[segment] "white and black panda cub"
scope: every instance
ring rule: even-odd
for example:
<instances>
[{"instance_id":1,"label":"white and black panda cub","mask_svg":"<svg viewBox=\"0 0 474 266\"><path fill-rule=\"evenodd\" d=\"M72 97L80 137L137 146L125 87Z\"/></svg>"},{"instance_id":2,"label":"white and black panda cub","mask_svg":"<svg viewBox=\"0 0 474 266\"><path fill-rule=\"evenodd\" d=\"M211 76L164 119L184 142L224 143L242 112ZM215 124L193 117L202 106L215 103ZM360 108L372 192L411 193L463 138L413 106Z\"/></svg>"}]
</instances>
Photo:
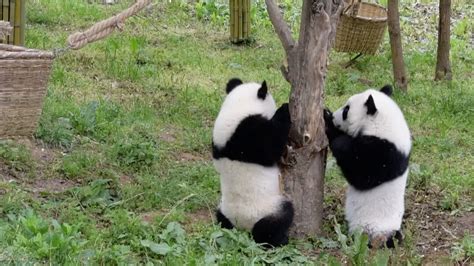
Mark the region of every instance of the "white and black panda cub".
<instances>
[{"instance_id":1,"label":"white and black panda cub","mask_svg":"<svg viewBox=\"0 0 474 266\"><path fill-rule=\"evenodd\" d=\"M402 239L401 228L402 219L404 212L404 196L408 173L408 168L411 145L411 138L409 128L401 111L395 102L391 99L392 89L391 85L386 85L379 91L370 89L350 97L345 105L332 114L329 110L325 109L324 116L326 124L326 132L331 150L349 185L346 195L345 210L345 216L351 232L359 228L369 234L370 246L375 247L385 246L393 247L395 238L400 243Z\"/></svg>"},{"instance_id":2,"label":"white and black panda cub","mask_svg":"<svg viewBox=\"0 0 474 266\"><path fill-rule=\"evenodd\" d=\"M227 95L215 122L213 132L213 159L215 167L220 174L221 192L221 200L216 215L221 226L229 229L234 227L251 231L255 242L277 247L288 243L288 230L293 220L294 212L292 203L283 196L280 190L279 176L280 172L277 164L284 151L288 138L291 122L288 104L284 104L277 110L275 102L268 90L265 80L262 84L254 83L244 83L239 79L230 79L227 84Z\"/></svg>"}]
</instances>

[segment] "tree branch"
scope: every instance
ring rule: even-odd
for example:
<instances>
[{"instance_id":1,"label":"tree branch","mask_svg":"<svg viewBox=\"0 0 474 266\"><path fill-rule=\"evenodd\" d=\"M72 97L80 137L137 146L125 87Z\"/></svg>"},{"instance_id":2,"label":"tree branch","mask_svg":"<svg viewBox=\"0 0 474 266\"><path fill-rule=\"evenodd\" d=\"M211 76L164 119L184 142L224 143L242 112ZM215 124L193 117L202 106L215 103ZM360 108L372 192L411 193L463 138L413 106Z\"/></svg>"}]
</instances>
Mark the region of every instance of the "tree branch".
<instances>
[{"instance_id":1,"label":"tree branch","mask_svg":"<svg viewBox=\"0 0 474 266\"><path fill-rule=\"evenodd\" d=\"M282 15L277 5L274 0L265 0L269 17L278 36L281 41L285 51L288 56L295 44L295 43L292 37L290 29L288 25L284 20Z\"/></svg>"}]
</instances>

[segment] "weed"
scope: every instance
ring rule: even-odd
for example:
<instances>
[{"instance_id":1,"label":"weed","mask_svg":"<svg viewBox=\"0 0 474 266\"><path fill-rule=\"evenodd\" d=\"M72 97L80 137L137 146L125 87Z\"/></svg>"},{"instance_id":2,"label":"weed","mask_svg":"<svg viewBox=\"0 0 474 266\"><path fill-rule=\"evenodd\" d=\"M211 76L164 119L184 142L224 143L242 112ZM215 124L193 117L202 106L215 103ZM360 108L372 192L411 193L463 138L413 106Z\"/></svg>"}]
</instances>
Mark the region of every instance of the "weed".
<instances>
[{"instance_id":1,"label":"weed","mask_svg":"<svg viewBox=\"0 0 474 266\"><path fill-rule=\"evenodd\" d=\"M98 164L101 159L99 154L93 152L89 152L80 150L76 150L69 154L64 157L63 158L61 169L65 176L70 179L88 178L90 174L94 171Z\"/></svg>"},{"instance_id":2,"label":"weed","mask_svg":"<svg viewBox=\"0 0 474 266\"><path fill-rule=\"evenodd\" d=\"M59 263L63 263L75 257L86 243L82 238L77 226L59 222L55 220L46 220L34 213L31 209L28 209L21 214L17 216L9 214L8 217L10 223L9 228L9 232L3 232L4 236L11 245L24 250L38 260L42 260L46 259Z\"/></svg>"},{"instance_id":3,"label":"weed","mask_svg":"<svg viewBox=\"0 0 474 266\"><path fill-rule=\"evenodd\" d=\"M0 140L0 162L6 165L8 169L8 173L15 177L20 177L25 174L31 177L34 173L35 165L32 160L31 153L24 145L18 144L12 141Z\"/></svg>"},{"instance_id":4,"label":"weed","mask_svg":"<svg viewBox=\"0 0 474 266\"><path fill-rule=\"evenodd\" d=\"M454 244L451 251L451 259L454 261L458 262L462 262L462 264L464 264L470 261L474 256L474 238L471 234L467 233L468 234L465 234L461 241L462 242L454 243Z\"/></svg>"}]
</instances>

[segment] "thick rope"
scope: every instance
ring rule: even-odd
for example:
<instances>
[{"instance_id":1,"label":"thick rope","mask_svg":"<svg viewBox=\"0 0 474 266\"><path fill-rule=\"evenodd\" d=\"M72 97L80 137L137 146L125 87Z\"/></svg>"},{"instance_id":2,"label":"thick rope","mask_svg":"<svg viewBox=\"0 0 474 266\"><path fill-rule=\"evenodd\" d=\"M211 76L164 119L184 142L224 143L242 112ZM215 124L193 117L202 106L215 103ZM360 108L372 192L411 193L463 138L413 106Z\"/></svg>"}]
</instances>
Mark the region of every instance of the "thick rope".
<instances>
[{"instance_id":1,"label":"thick rope","mask_svg":"<svg viewBox=\"0 0 474 266\"><path fill-rule=\"evenodd\" d=\"M152 0L137 0L136 3L131 6L127 9L116 15L110 18L97 23L87 30L83 32L78 32L71 35L67 38L68 46L72 49L79 49L87 44L101 39L109 35L117 28L122 30L124 21L129 17L134 15L144 8L150 4Z\"/></svg>"}]
</instances>

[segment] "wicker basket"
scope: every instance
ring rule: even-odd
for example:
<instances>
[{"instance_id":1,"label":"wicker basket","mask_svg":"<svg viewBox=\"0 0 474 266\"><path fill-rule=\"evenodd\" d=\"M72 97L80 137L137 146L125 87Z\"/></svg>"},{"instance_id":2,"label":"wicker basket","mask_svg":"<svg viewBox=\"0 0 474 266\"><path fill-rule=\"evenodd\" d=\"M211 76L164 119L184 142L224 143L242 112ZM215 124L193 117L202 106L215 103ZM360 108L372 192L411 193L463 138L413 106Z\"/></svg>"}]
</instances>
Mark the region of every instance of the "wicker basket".
<instances>
[{"instance_id":1,"label":"wicker basket","mask_svg":"<svg viewBox=\"0 0 474 266\"><path fill-rule=\"evenodd\" d=\"M377 4L358 1L357 3L352 2L343 12L337 28L336 35L335 50L341 52L352 52L366 54L375 54L382 40L387 24L387 12L385 8Z\"/></svg>"},{"instance_id":2,"label":"wicker basket","mask_svg":"<svg viewBox=\"0 0 474 266\"><path fill-rule=\"evenodd\" d=\"M50 72L53 59L53 53L38 50L28 49L18 46L0 44L0 137L31 136L36 129L38 120L41 113L43 101Z\"/></svg>"}]
</instances>

